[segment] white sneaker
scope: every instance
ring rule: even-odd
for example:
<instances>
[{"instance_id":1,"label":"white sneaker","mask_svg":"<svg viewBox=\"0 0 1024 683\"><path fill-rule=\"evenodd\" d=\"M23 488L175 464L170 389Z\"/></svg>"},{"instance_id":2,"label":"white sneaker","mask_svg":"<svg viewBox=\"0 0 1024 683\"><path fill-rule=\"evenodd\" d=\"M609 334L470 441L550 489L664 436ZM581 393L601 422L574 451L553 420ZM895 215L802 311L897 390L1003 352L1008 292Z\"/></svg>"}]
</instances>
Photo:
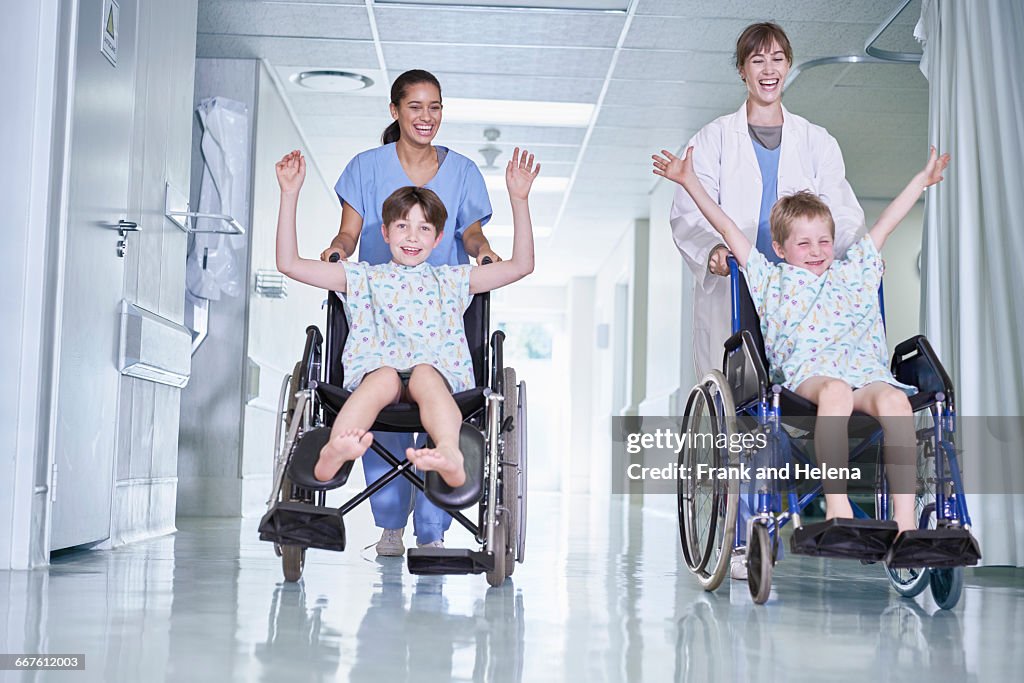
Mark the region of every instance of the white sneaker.
<instances>
[{"instance_id":1,"label":"white sneaker","mask_svg":"<svg viewBox=\"0 0 1024 683\"><path fill-rule=\"evenodd\" d=\"M399 529L384 529L380 539L376 545L376 551L379 556L402 556L406 550L403 541L404 528Z\"/></svg>"},{"instance_id":2,"label":"white sneaker","mask_svg":"<svg viewBox=\"0 0 1024 683\"><path fill-rule=\"evenodd\" d=\"M441 549L445 548L443 540L439 539L428 543L417 543L418 548L436 548Z\"/></svg>"},{"instance_id":3,"label":"white sneaker","mask_svg":"<svg viewBox=\"0 0 1024 683\"><path fill-rule=\"evenodd\" d=\"M730 575L733 580L746 581L748 578L748 572L746 564L746 552L744 547L733 551L730 560Z\"/></svg>"}]
</instances>

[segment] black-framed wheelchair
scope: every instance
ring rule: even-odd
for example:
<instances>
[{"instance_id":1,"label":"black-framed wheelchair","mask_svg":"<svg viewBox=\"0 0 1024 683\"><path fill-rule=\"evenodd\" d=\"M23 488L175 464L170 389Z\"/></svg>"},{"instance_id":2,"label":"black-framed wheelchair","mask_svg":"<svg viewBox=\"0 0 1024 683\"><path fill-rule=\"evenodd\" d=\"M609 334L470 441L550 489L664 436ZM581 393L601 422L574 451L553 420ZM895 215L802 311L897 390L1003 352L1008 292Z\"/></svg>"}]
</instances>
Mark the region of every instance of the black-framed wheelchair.
<instances>
[{"instance_id":1,"label":"black-framed wheelchair","mask_svg":"<svg viewBox=\"0 0 1024 683\"><path fill-rule=\"evenodd\" d=\"M918 335L897 345L890 366L895 379L919 389L910 399L917 437L915 505L919 528L899 535L902 552L898 561L889 553L899 533L891 513L890 486L882 465L882 427L875 419L855 411L850 423L850 464L865 469L874 488L860 504L850 496L854 520L834 519L804 526L800 516L823 491L821 480L740 482L740 478L679 478L677 485L677 512L683 559L705 590L714 591L729 573L732 553L745 547L748 589L755 603L766 603L770 593L773 568L780 555L781 530L792 523L791 553L883 563L892 586L901 596L914 597L929 586L937 605L948 610L957 604L963 588L963 566L977 564L981 552L973 536L955 443L957 419L954 386L925 337ZM710 371L690 392L682 418L683 446L678 455L680 471L695 472L700 464L726 471L745 463L778 468L786 462L815 464L807 452L812 443L816 405L770 381L760 322L737 262L730 258L733 335L725 343L722 371ZM737 432L761 435L763 448L728 449L720 444L734 443ZM827 548L815 543L826 534L842 541ZM740 515L741 502L745 502L750 518Z\"/></svg>"},{"instance_id":2,"label":"black-framed wheelchair","mask_svg":"<svg viewBox=\"0 0 1024 683\"><path fill-rule=\"evenodd\" d=\"M314 477L313 468L330 434L330 427L350 392L345 391L342 352L349 331L342 298L332 292L327 299L326 340L315 325L307 328L303 353L292 374L283 379L279 403L279 418L275 443L273 488L259 528L261 540L271 541L282 560L285 581L298 581L302 576L307 548L342 551L346 545L344 516L393 480L403 476L471 533L479 548L412 548L407 551L407 567L412 574L485 574L490 585L499 586L525 558L527 452L526 447L526 385L517 379L515 369L503 366L503 331L490 332L489 294L476 294L464 315L465 330L473 362L476 387L453 395L463 417L460 440L467 480L461 487L449 487L436 472L418 473L411 464L374 442L371 447L392 468L338 508L327 507L327 492L345 485L354 463L346 462L332 480L321 482ZM424 432L416 404L400 403L384 409L370 430L376 432ZM462 512L477 506L475 522Z\"/></svg>"}]
</instances>

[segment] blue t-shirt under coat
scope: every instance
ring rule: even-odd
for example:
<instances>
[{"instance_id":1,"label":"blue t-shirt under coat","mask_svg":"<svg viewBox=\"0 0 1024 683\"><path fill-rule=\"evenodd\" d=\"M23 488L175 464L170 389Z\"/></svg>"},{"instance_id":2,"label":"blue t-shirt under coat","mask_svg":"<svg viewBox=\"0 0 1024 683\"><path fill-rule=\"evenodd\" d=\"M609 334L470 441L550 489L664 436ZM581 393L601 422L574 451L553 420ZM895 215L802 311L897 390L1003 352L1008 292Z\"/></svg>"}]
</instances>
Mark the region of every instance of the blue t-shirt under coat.
<instances>
[{"instance_id":1,"label":"blue t-shirt under coat","mask_svg":"<svg viewBox=\"0 0 1024 683\"><path fill-rule=\"evenodd\" d=\"M777 200L778 190L778 170L781 145L772 150L767 149L757 141L752 139L753 146L762 176L762 191L756 245L757 250L771 263L779 263L783 260L773 250L769 218L771 210Z\"/></svg>"}]
</instances>

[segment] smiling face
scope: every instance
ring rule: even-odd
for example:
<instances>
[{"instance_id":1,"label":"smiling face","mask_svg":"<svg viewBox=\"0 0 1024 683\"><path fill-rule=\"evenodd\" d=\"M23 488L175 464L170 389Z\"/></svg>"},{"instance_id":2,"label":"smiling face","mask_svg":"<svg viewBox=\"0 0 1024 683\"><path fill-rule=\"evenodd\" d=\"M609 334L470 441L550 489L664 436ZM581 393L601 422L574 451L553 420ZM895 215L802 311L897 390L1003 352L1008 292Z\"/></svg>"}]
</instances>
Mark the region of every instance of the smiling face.
<instances>
[{"instance_id":1,"label":"smiling face","mask_svg":"<svg viewBox=\"0 0 1024 683\"><path fill-rule=\"evenodd\" d=\"M834 260L833 243L833 226L831 220L823 216L800 216L792 219L789 224L789 234L782 243L773 240L773 247L777 255L788 264L805 269L818 276L826 272Z\"/></svg>"},{"instance_id":2,"label":"smiling face","mask_svg":"<svg viewBox=\"0 0 1024 683\"><path fill-rule=\"evenodd\" d=\"M417 145L429 145L438 132L442 117L442 107L440 90L431 82L420 82L407 85L404 94L397 107L393 102L390 106L392 117L398 122L401 133L401 139Z\"/></svg>"},{"instance_id":3,"label":"smiling face","mask_svg":"<svg viewBox=\"0 0 1024 683\"><path fill-rule=\"evenodd\" d=\"M758 104L764 106L778 102L781 98L783 85L791 65L784 49L774 38L770 43L756 48L745 60L739 72L747 87L749 99Z\"/></svg>"},{"instance_id":4,"label":"smiling face","mask_svg":"<svg viewBox=\"0 0 1024 683\"><path fill-rule=\"evenodd\" d=\"M424 262L442 239L442 234L434 224L427 220L422 206L417 203L412 206L405 217L398 218L382 226L383 240L388 244L395 263L407 266L416 266Z\"/></svg>"}]
</instances>

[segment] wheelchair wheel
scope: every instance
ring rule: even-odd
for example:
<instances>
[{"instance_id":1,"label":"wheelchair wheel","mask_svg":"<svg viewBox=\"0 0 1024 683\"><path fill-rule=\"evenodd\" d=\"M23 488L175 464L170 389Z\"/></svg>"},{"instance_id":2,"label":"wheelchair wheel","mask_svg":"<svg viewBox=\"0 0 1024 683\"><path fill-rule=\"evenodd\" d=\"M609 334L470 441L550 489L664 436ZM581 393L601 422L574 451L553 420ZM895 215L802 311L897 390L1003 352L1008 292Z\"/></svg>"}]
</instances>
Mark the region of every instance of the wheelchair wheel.
<instances>
[{"instance_id":1,"label":"wheelchair wheel","mask_svg":"<svg viewBox=\"0 0 1024 683\"><path fill-rule=\"evenodd\" d=\"M774 557L772 542L768 528L764 524L754 523L752 529L751 536L748 542L747 558L748 568L748 587L753 601L757 604L765 604L770 594Z\"/></svg>"},{"instance_id":2,"label":"wheelchair wheel","mask_svg":"<svg viewBox=\"0 0 1024 683\"><path fill-rule=\"evenodd\" d=\"M514 420L510 428L502 434L502 492L501 496L503 506L506 510L508 522L508 541L505 562L507 576L511 576L514 571L518 522L518 464L519 456L518 437L518 416L517 411L518 393L515 370L506 366L503 371L502 426L506 425L510 417Z\"/></svg>"},{"instance_id":3,"label":"wheelchair wheel","mask_svg":"<svg viewBox=\"0 0 1024 683\"><path fill-rule=\"evenodd\" d=\"M281 554L284 577L287 582L297 582L301 579L304 567L306 548L302 546L292 545L281 546Z\"/></svg>"},{"instance_id":4,"label":"wheelchair wheel","mask_svg":"<svg viewBox=\"0 0 1024 683\"><path fill-rule=\"evenodd\" d=\"M509 555L508 549L509 535L508 516L504 514L498 514L494 532L495 536L494 543L494 564L493 569L487 572L486 576L489 585L493 587L501 586L508 576L506 567L506 563Z\"/></svg>"},{"instance_id":5,"label":"wheelchair wheel","mask_svg":"<svg viewBox=\"0 0 1024 683\"><path fill-rule=\"evenodd\" d=\"M962 593L964 578L963 566L952 568L934 568L929 571L929 582L932 596L940 608L944 610L952 609L958 602Z\"/></svg>"},{"instance_id":6,"label":"wheelchair wheel","mask_svg":"<svg viewBox=\"0 0 1024 683\"><path fill-rule=\"evenodd\" d=\"M716 467L729 465L728 450L715 447L723 434L728 441L735 427L735 408L730 389L722 372L712 370L691 392L687 401L681 428L684 435L684 444L679 454L678 465L691 476L680 476L677 482L677 509L680 539L684 560L691 572L695 574L705 590L711 591L718 587L728 572L739 502L739 487L736 479L696 478L698 464L704 464Z\"/></svg>"}]
</instances>

